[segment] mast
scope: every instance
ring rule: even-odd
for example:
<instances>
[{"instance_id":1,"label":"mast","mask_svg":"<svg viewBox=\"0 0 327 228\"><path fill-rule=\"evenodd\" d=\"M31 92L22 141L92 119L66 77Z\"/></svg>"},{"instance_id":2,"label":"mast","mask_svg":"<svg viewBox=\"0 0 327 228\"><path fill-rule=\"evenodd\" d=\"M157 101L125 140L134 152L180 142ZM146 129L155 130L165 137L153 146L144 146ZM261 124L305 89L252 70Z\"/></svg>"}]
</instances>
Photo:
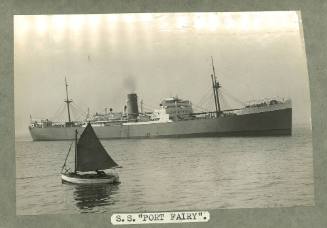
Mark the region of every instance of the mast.
<instances>
[{"instance_id":1,"label":"mast","mask_svg":"<svg viewBox=\"0 0 327 228\"><path fill-rule=\"evenodd\" d=\"M68 94L68 86L67 81L65 76L65 80L66 94L66 100L64 101L67 105L68 117L68 121L70 124L71 120L70 112L70 108L69 104L73 101L69 99Z\"/></svg>"},{"instance_id":2,"label":"mast","mask_svg":"<svg viewBox=\"0 0 327 228\"><path fill-rule=\"evenodd\" d=\"M76 168L77 170L77 136L78 132L76 128L75 131L75 157L74 168L74 172L75 174L77 172Z\"/></svg>"},{"instance_id":3,"label":"mast","mask_svg":"<svg viewBox=\"0 0 327 228\"><path fill-rule=\"evenodd\" d=\"M213 90L214 94L215 103L216 113L216 117L218 117L220 115L221 111L220 103L219 98L219 88L221 87L218 81L217 80L215 72L215 70L213 62L213 57L211 56L213 72L213 74L211 74Z\"/></svg>"}]
</instances>

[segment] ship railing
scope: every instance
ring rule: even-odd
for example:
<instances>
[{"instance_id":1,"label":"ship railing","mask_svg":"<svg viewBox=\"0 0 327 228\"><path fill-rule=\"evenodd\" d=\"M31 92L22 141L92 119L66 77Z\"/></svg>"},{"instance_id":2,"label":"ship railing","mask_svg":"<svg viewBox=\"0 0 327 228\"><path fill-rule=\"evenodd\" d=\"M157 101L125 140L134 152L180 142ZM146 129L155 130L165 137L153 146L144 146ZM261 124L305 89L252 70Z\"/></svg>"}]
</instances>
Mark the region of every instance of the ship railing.
<instances>
[{"instance_id":1,"label":"ship railing","mask_svg":"<svg viewBox=\"0 0 327 228\"><path fill-rule=\"evenodd\" d=\"M217 118L217 112L215 111L210 111L208 112L199 112L188 114L196 118L204 119L213 118ZM218 111L218 116L230 116L237 115L237 111L241 109L242 108L236 108L232 109L226 109L219 112Z\"/></svg>"},{"instance_id":2,"label":"ship railing","mask_svg":"<svg viewBox=\"0 0 327 228\"><path fill-rule=\"evenodd\" d=\"M286 103L287 102L291 99L287 98L283 98L276 96L277 97L272 97L261 99L252 100L247 102L245 106L245 108L262 107L273 105Z\"/></svg>"},{"instance_id":3,"label":"ship railing","mask_svg":"<svg viewBox=\"0 0 327 228\"><path fill-rule=\"evenodd\" d=\"M117 120L101 121L93 120L81 123L84 128L87 124L87 122L90 122L92 126L102 126L117 125L121 125L123 123L127 122L127 120L117 119Z\"/></svg>"},{"instance_id":4,"label":"ship railing","mask_svg":"<svg viewBox=\"0 0 327 228\"><path fill-rule=\"evenodd\" d=\"M67 126L67 122L63 121L59 121L41 120L32 120L30 123L29 127L32 128L45 128L49 127L58 128L65 127ZM70 123L72 124L70 125L75 126L80 126L84 123L80 121L74 121Z\"/></svg>"}]
</instances>

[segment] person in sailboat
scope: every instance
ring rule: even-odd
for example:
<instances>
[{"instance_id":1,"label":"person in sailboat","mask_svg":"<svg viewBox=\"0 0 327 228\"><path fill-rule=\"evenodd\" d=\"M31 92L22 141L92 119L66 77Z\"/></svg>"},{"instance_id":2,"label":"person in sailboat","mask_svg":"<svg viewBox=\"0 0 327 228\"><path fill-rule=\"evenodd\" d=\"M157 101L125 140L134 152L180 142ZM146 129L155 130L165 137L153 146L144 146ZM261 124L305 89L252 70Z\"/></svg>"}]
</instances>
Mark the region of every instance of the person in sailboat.
<instances>
[{"instance_id":1,"label":"person in sailboat","mask_svg":"<svg viewBox=\"0 0 327 228\"><path fill-rule=\"evenodd\" d=\"M119 178L118 175L112 174L106 174L103 170L116 168L120 167L109 155L99 140L94 131L94 130L89 122L78 140L77 139L78 133L76 129L75 134L75 167L74 172L62 172L62 180L68 182L80 184L109 183L119 182ZM62 171L63 171L66 163L69 152L68 152ZM95 172L95 174L90 174L86 172Z\"/></svg>"},{"instance_id":2,"label":"person in sailboat","mask_svg":"<svg viewBox=\"0 0 327 228\"><path fill-rule=\"evenodd\" d=\"M106 174L104 171L100 170L96 170L97 175L100 176L105 176Z\"/></svg>"}]
</instances>

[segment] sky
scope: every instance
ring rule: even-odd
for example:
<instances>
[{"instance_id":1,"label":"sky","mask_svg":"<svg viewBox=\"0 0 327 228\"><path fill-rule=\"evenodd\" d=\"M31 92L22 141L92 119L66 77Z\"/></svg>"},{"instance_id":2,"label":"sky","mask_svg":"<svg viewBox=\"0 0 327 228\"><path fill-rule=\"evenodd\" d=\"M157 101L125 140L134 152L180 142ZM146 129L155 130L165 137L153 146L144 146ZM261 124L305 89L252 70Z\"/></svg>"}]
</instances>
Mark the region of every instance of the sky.
<instances>
[{"instance_id":1,"label":"sky","mask_svg":"<svg viewBox=\"0 0 327 228\"><path fill-rule=\"evenodd\" d=\"M193 104L195 111L214 110L210 76L212 72L211 56L213 59L217 77L222 86L220 93L223 109L237 108L249 101L272 97L291 98L293 105L293 123L311 125L309 82L300 15L294 11L272 12L196 13L164 13L85 15L14 15L14 58L15 126L16 136L28 134L29 117L67 121L67 113L64 102L65 96L65 76L68 82L69 96L73 100L72 119L82 118L89 107L91 113L104 112L104 108L111 108L115 111L122 111L128 93L133 92L137 93L139 100L143 100L145 110L157 109L161 100L173 96L190 100Z\"/></svg>"}]
</instances>

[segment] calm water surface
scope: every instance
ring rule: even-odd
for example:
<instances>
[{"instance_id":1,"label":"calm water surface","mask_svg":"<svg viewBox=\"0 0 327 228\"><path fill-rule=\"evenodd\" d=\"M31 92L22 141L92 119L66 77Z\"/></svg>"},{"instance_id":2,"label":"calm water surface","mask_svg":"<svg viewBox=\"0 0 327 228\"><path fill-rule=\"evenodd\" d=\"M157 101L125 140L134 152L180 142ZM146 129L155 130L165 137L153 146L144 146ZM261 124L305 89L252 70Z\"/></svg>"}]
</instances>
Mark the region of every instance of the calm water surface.
<instances>
[{"instance_id":1,"label":"calm water surface","mask_svg":"<svg viewBox=\"0 0 327 228\"><path fill-rule=\"evenodd\" d=\"M67 141L44 142L16 141L16 192L17 214L32 214L121 212L207 209L230 208L240 208L310 206L314 205L313 166L311 129L295 129L291 137L231 137L209 138L166 139L130 140L102 140L102 143L114 160L123 167L119 172L121 184L117 185L79 186L61 183L60 170L71 142ZM73 165L73 156L70 156L69 165Z\"/></svg>"}]
</instances>

